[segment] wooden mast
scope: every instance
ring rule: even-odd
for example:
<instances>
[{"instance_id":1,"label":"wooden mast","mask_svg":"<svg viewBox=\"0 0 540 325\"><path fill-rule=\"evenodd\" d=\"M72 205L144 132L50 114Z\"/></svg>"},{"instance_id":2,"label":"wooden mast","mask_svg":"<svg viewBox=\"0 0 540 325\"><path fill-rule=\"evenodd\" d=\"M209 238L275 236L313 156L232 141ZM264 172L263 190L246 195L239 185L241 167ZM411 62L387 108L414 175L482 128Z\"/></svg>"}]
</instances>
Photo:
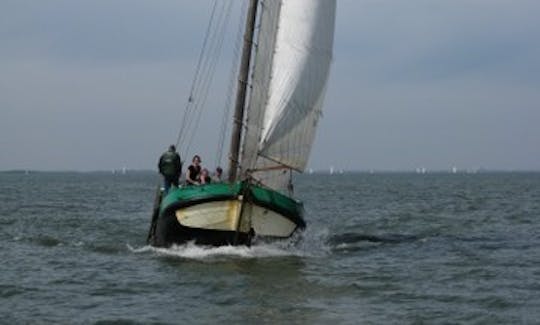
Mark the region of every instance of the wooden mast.
<instances>
[{"instance_id":1,"label":"wooden mast","mask_svg":"<svg viewBox=\"0 0 540 325\"><path fill-rule=\"evenodd\" d=\"M234 182L237 177L239 162L239 158L240 144L242 136L242 129L244 116L244 112L246 100L247 87L249 76L251 55L258 3L258 0L250 0L249 8L247 14L244 37L244 41L240 66L239 73L234 117L229 159L229 174L228 178L230 182Z\"/></svg>"}]
</instances>

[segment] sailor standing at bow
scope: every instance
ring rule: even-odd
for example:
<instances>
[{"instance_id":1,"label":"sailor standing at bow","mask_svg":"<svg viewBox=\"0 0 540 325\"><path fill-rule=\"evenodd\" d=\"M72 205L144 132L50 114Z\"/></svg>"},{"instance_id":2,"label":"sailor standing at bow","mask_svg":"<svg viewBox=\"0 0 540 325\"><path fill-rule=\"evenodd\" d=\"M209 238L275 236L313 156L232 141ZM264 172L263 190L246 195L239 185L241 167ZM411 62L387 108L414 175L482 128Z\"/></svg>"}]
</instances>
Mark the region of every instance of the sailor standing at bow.
<instances>
[{"instance_id":1,"label":"sailor standing at bow","mask_svg":"<svg viewBox=\"0 0 540 325\"><path fill-rule=\"evenodd\" d=\"M160 174L162 174L164 178L164 183L165 193L167 193L172 184L178 187L179 183L179 179L181 174L182 165L180 155L176 151L175 145L171 145L168 150L162 154L159 160L158 166Z\"/></svg>"}]
</instances>

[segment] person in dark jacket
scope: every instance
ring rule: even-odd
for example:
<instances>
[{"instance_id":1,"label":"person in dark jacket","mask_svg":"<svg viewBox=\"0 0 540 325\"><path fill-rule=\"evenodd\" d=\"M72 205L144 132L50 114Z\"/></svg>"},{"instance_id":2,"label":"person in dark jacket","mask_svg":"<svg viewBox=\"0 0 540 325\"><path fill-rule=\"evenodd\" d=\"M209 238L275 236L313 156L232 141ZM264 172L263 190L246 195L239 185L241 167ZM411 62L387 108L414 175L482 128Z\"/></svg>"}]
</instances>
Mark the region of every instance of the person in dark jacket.
<instances>
[{"instance_id":1,"label":"person in dark jacket","mask_svg":"<svg viewBox=\"0 0 540 325\"><path fill-rule=\"evenodd\" d=\"M160 174L162 174L164 178L164 184L165 192L166 194L172 185L179 186L179 180L181 173L182 165L180 155L176 151L175 145L171 145L168 150L162 154L159 160L158 166Z\"/></svg>"}]
</instances>

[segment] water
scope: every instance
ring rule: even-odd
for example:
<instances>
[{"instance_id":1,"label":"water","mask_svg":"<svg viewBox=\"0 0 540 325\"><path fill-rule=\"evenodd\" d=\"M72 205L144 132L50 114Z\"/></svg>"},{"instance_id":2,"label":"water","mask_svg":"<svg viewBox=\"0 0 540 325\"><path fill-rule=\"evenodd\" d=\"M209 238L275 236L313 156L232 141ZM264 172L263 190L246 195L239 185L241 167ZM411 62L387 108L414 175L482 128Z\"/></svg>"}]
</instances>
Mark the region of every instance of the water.
<instances>
[{"instance_id":1,"label":"water","mask_svg":"<svg viewBox=\"0 0 540 325\"><path fill-rule=\"evenodd\" d=\"M532 324L540 322L540 173L418 174L380 174L308 175L298 178L296 190L306 204L308 228L302 236L292 241L243 247L208 248L189 245L163 249L150 248L145 243L157 177L150 173L135 173L124 175L101 173L0 173L0 323L12 324L31 323L77 324L112 323L130 324L165 323L328 324L437 323Z\"/></svg>"}]
</instances>

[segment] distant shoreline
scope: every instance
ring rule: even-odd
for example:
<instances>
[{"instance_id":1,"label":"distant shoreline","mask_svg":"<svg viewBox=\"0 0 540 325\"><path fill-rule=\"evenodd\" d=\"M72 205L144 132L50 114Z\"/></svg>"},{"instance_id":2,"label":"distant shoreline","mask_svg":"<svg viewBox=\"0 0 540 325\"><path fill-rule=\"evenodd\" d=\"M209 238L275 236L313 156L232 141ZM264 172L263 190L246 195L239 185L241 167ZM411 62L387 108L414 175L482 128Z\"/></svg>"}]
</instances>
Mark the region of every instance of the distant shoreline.
<instances>
[{"instance_id":1,"label":"distant shoreline","mask_svg":"<svg viewBox=\"0 0 540 325\"><path fill-rule=\"evenodd\" d=\"M312 173L304 172L303 175L325 175L338 176L348 174L416 174L420 175L439 174L481 174L504 173L540 173L540 170L510 170L498 169L464 170L460 170L456 172L452 172L451 170L429 170L424 173L420 173L414 170L346 170L341 173L335 172L332 174L327 170L314 170ZM109 174L113 175L134 174L158 174L157 170L141 169L128 170L124 172L120 169L116 170L92 170L88 171L80 170L52 170L13 169L9 170L0 170L0 174L26 174L47 173L52 174L56 173L61 174L69 173L92 174Z\"/></svg>"},{"instance_id":2,"label":"distant shoreline","mask_svg":"<svg viewBox=\"0 0 540 325\"><path fill-rule=\"evenodd\" d=\"M75 170L34 170L30 169L26 170L16 169L11 170L0 170L0 174L21 174L44 173L74 173L89 174L93 173L106 174L119 174L140 173L157 173L157 171L140 169L142 170L128 170L124 173L123 173L121 169L117 170L102 170L83 171Z\"/></svg>"}]
</instances>

